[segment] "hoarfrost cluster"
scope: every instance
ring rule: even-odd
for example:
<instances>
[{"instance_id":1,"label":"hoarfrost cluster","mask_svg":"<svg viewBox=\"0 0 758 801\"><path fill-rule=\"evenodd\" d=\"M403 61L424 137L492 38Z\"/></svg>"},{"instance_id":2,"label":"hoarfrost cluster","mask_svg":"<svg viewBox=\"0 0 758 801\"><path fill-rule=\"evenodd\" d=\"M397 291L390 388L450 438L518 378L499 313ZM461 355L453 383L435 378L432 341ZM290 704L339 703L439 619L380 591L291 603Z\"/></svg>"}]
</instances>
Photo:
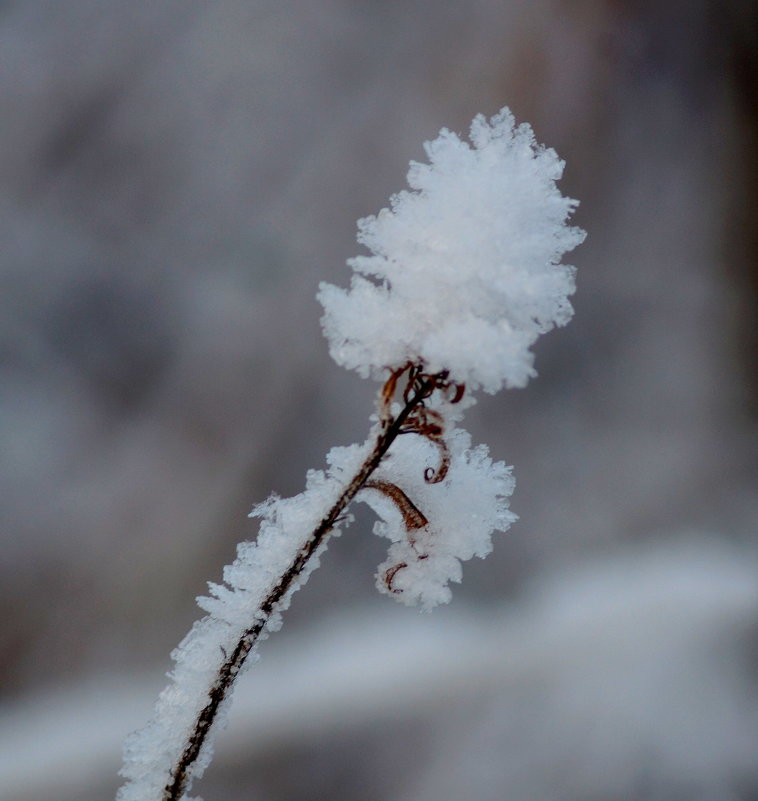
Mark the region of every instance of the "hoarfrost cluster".
<instances>
[{"instance_id":1,"label":"hoarfrost cluster","mask_svg":"<svg viewBox=\"0 0 758 801\"><path fill-rule=\"evenodd\" d=\"M370 489L364 490L360 499L368 503L380 519L374 526L375 533L391 540L387 561L380 566L377 575L377 588L408 605L420 604L427 609L451 599L448 581L460 582L462 574L461 562L476 556L482 558L492 551L491 535L495 531L505 531L517 517L508 510L507 500L513 491L514 481L510 469L502 462L493 463L484 444L472 449L470 435L459 427L448 434L450 466L444 480L437 484L428 483L418 465L433 464L436 457L435 449L421 438L407 437L400 439L377 473L400 486L429 520L426 524L409 532L400 511L384 494Z\"/></svg>"},{"instance_id":2,"label":"hoarfrost cluster","mask_svg":"<svg viewBox=\"0 0 758 801\"><path fill-rule=\"evenodd\" d=\"M256 543L240 543L235 562L224 570L224 585L210 584L210 597L197 599L208 616L197 623L172 655L176 663L170 686L161 694L152 721L128 739L119 801L189 801L186 793L210 762L212 749L211 726L222 720L238 672L253 660L258 643L281 625L281 613L316 565L329 540L350 518L347 508L354 499L367 503L379 516L373 531L390 540L388 557L376 574L378 589L400 601L428 609L451 598L449 583L461 581L461 561L490 553L492 532L505 531L516 517L507 506L514 484L509 466L492 460L485 445L472 446L469 434L458 425L478 388L491 393L505 386L523 386L533 374L531 347L540 333L567 322L572 313L573 268L560 263L564 253L583 241L583 232L566 224L576 202L563 197L554 185L564 166L553 151L536 145L530 126L517 126L507 108L488 121L478 116L471 125L471 145L445 129L426 148L430 164L412 163L408 177L410 189L392 197L391 208L359 222L359 241L373 252L349 261L355 271L349 291L322 283L318 296L324 308L323 324L333 358L343 366L384 381L369 437L364 444L331 449L325 469L308 472L305 492L287 500L274 495L252 511L261 521Z\"/></svg>"},{"instance_id":3,"label":"hoarfrost cluster","mask_svg":"<svg viewBox=\"0 0 758 801\"><path fill-rule=\"evenodd\" d=\"M422 360L430 374L447 369L455 380L493 393L503 386L521 387L534 375L530 347L541 333L567 322L573 313L568 297L574 290L574 267L559 264L564 253L581 243L585 232L565 224L576 202L562 196L554 183L562 176L563 164L554 151L537 145L531 127L525 124L516 127L511 112L505 108L488 122L480 114L471 125L471 145L446 129L425 146L430 164L412 163L407 178L412 191L402 191L391 198L391 208L359 221L359 239L373 254L349 260L355 272L349 291L323 284L318 295L326 311L323 321L333 359L348 368L380 376L385 367Z\"/></svg>"}]
</instances>

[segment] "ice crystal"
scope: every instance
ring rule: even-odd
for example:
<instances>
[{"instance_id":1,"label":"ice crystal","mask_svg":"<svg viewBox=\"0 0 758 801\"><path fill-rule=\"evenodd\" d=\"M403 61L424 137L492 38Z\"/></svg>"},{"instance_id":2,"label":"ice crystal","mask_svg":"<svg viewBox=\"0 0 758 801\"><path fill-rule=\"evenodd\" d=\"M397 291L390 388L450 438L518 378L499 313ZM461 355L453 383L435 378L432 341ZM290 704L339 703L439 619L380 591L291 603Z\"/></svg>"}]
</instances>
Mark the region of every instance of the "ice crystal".
<instances>
[{"instance_id":1,"label":"ice crystal","mask_svg":"<svg viewBox=\"0 0 758 801\"><path fill-rule=\"evenodd\" d=\"M522 387L534 373L530 348L539 335L570 320L573 310L568 298L574 291L574 267L561 264L562 255L582 242L585 232L566 223L577 202L561 195L555 183L561 176L564 165L553 150L537 145L530 125L515 125L511 111L504 109L488 122L482 115L475 117L470 130L471 145L446 129L425 146L429 164L411 163L407 181L411 189L392 196L390 208L359 221L359 241L372 252L348 261L355 272L349 291L322 283L318 296L325 310L323 324L333 358L342 366L379 377L384 368L420 361L431 374L446 369L459 382L494 393L503 386Z\"/></svg>"}]
</instances>

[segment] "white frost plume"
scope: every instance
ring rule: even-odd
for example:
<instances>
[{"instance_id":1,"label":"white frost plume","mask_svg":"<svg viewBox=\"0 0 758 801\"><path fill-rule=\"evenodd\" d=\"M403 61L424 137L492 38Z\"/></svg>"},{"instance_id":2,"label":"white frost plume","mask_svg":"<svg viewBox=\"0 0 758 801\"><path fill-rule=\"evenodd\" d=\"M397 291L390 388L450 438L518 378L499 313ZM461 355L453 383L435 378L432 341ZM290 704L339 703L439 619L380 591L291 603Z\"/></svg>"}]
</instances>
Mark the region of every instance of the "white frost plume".
<instances>
[{"instance_id":1,"label":"white frost plume","mask_svg":"<svg viewBox=\"0 0 758 801\"><path fill-rule=\"evenodd\" d=\"M584 241L584 232L566 223L577 202L562 196L554 183L562 176L563 163L553 150L537 145L530 125L515 126L511 111L504 109L489 121L479 114L470 125L471 145L446 129L425 146L430 164L412 163L407 177L411 191L402 191L391 198L391 208L359 221L359 239L374 255L356 257L348 261L355 271L349 291L322 283L318 296L325 310L323 325L336 363L365 375L381 376L383 368L421 362L430 374L447 369L454 380L492 393L504 386L521 387L534 375L530 348L539 335L569 320L574 312L568 298L574 291L574 267L561 264L562 255Z\"/></svg>"}]
</instances>

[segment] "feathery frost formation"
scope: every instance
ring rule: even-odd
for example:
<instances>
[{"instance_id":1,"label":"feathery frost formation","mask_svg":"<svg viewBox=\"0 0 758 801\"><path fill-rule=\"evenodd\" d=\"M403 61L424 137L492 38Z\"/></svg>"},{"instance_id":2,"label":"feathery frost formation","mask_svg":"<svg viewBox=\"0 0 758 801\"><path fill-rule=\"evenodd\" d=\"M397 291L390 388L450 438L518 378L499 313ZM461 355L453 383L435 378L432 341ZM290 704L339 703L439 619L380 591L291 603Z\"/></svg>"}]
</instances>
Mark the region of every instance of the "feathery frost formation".
<instances>
[{"instance_id":1,"label":"feathery frost formation","mask_svg":"<svg viewBox=\"0 0 758 801\"><path fill-rule=\"evenodd\" d=\"M244 542L238 546L236 561L224 569L225 586L209 583L211 597L199 597L197 602L209 615L196 623L172 654L175 666L169 676L171 682L160 695L152 718L145 728L129 736L125 746L125 763L120 774L129 780L119 791L118 801L160 801L171 778L171 771L181 758L196 721L208 701L208 692L217 682L220 667L233 652L244 633L258 621L263 625L257 643L281 626L281 614L289 605L291 597L318 565L319 554L326 548L326 542L304 566L296 581L271 614L262 613L261 608L271 589L288 569L302 543L324 515L324 505L337 498L341 489L336 476L329 481L320 471L310 471L306 490L295 498L285 499L273 496L253 510L251 516L262 518L256 543ZM212 746L209 738L189 771L189 781L200 777L212 759ZM232 693L228 693L216 720L218 730ZM254 652L247 657L246 667L258 658ZM192 801L183 793L183 801Z\"/></svg>"},{"instance_id":2,"label":"feathery frost formation","mask_svg":"<svg viewBox=\"0 0 758 801\"><path fill-rule=\"evenodd\" d=\"M473 403L472 391L524 385L533 373L531 347L538 335L570 319L574 268L560 264L563 254L581 242L585 233L566 224L576 202L561 196L555 185L564 167L553 151L536 145L529 125L515 126L507 108L487 122L481 115L471 123L471 146L446 129L426 147L430 165L412 163L408 178L411 189L392 197L391 208L359 222L359 240L374 253L350 260L356 273L349 291L323 284L319 292L332 357L341 365L384 380L370 435L364 444L331 449L325 470L308 472L305 492L286 500L274 495L252 511L261 521L256 543L241 543L234 563L224 569L224 585L210 584L210 597L197 599L208 615L196 624L172 655L176 664L149 724L127 740L119 801L190 801L186 793L211 761L212 737L223 719L237 674L254 659L258 643L281 625L281 613L315 567L330 537L351 520L345 509L354 498L369 504L379 517L373 532L390 540L389 555L376 574L378 589L400 601L428 609L451 598L449 583L461 581L461 561L490 553L492 532L505 531L516 518L507 506L514 484L509 466L491 460L485 445L472 446L469 434L458 426L464 410Z\"/></svg>"},{"instance_id":3,"label":"feathery frost formation","mask_svg":"<svg viewBox=\"0 0 758 801\"><path fill-rule=\"evenodd\" d=\"M515 126L511 112L505 108L488 122L479 114L469 129L472 146L447 129L425 147L430 164L411 163L407 179L412 191L402 191L391 198L391 208L359 221L359 239L374 255L354 257L349 263L356 272L347 291L323 283L318 296L325 309L323 321L333 358L344 367L380 377L383 368L421 360L430 374L447 369L455 380L489 392L523 386L534 373L529 349L540 334L569 320L573 312L567 297L574 292L574 267L559 264L564 253L581 243L585 232L565 224L577 202L562 196L554 183L562 176L563 164L554 151L537 145L530 125Z\"/></svg>"},{"instance_id":4,"label":"feathery frost formation","mask_svg":"<svg viewBox=\"0 0 758 801\"><path fill-rule=\"evenodd\" d=\"M387 560L378 568L377 589L408 605L420 605L426 609L451 600L449 581L460 582L462 575L461 562L476 556L482 558L492 551L491 535L495 531L505 531L517 517L508 510L508 500L515 486L511 471L503 462L492 463L485 444L472 449L469 433L457 427L446 435L450 450L448 473L440 483L429 483L425 478L424 464L434 465L437 458L436 449L425 439L418 437L402 437L396 444L376 474L378 480L386 479L401 488L427 519L428 523L409 530L401 511L385 494L369 488L359 498L370 505L380 519L374 526L374 533L387 538L391 541Z\"/></svg>"}]
</instances>

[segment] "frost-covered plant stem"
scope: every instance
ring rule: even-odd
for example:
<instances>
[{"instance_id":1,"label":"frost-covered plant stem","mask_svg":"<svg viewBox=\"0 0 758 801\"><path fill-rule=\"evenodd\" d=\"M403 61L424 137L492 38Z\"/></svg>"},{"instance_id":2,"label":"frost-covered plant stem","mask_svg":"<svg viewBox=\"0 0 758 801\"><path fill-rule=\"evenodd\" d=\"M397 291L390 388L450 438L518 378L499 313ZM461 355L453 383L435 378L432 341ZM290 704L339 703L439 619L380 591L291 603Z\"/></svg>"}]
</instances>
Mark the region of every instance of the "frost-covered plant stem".
<instances>
[{"instance_id":1,"label":"frost-covered plant stem","mask_svg":"<svg viewBox=\"0 0 758 801\"><path fill-rule=\"evenodd\" d=\"M410 366L409 371L415 378L415 392L395 416L387 413L398 376L394 372L385 386L380 397L381 416L379 430L373 449L332 507L300 548L289 567L264 599L255 617L255 623L242 634L236 647L220 667L217 678L208 692L208 702L199 714L179 760L171 772L171 779L164 792L163 801L179 801L187 786L190 769L197 759L223 702L231 689L247 657L263 631L270 617L281 601L294 586L309 561L332 531L338 519L375 471L393 442L403 432L403 427L416 409L437 388L446 388L446 373L426 377L420 367Z\"/></svg>"},{"instance_id":2,"label":"frost-covered plant stem","mask_svg":"<svg viewBox=\"0 0 758 801\"><path fill-rule=\"evenodd\" d=\"M238 674L253 660L256 644L277 628L294 592L307 580L331 536L349 519L346 509L353 500L365 501L378 515L373 532L390 540L388 559L377 569L377 589L403 603L430 608L451 599L450 583L461 581L463 561L489 554L494 531L505 531L516 518L507 505L515 484L509 466L491 460L486 445L473 446L469 434L457 425L477 392L523 386L534 374L531 347L541 334L570 320L574 270L560 258L583 240L583 232L566 224L576 202L561 195L555 184L564 166L553 151L537 144L529 125L516 126L508 109L487 120L480 116L471 123L471 145L447 130L425 146L430 164L412 163L408 178L411 189L391 197L391 208L359 221L359 240L372 253L349 260L355 272L348 290L322 283L318 297L324 308L323 327L336 363L383 382L375 425L365 443L333 448L327 455L327 470L309 470L304 491L291 499L273 495L252 511L261 521L256 541L240 543L235 562L224 569L224 584L209 584L210 596L197 599L208 615L196 623L172 655L176 665L147 725L127 739L119 801L190 801L185 793L212 760L212 734L220 727Z\"/></svg>"}]
</instances>

